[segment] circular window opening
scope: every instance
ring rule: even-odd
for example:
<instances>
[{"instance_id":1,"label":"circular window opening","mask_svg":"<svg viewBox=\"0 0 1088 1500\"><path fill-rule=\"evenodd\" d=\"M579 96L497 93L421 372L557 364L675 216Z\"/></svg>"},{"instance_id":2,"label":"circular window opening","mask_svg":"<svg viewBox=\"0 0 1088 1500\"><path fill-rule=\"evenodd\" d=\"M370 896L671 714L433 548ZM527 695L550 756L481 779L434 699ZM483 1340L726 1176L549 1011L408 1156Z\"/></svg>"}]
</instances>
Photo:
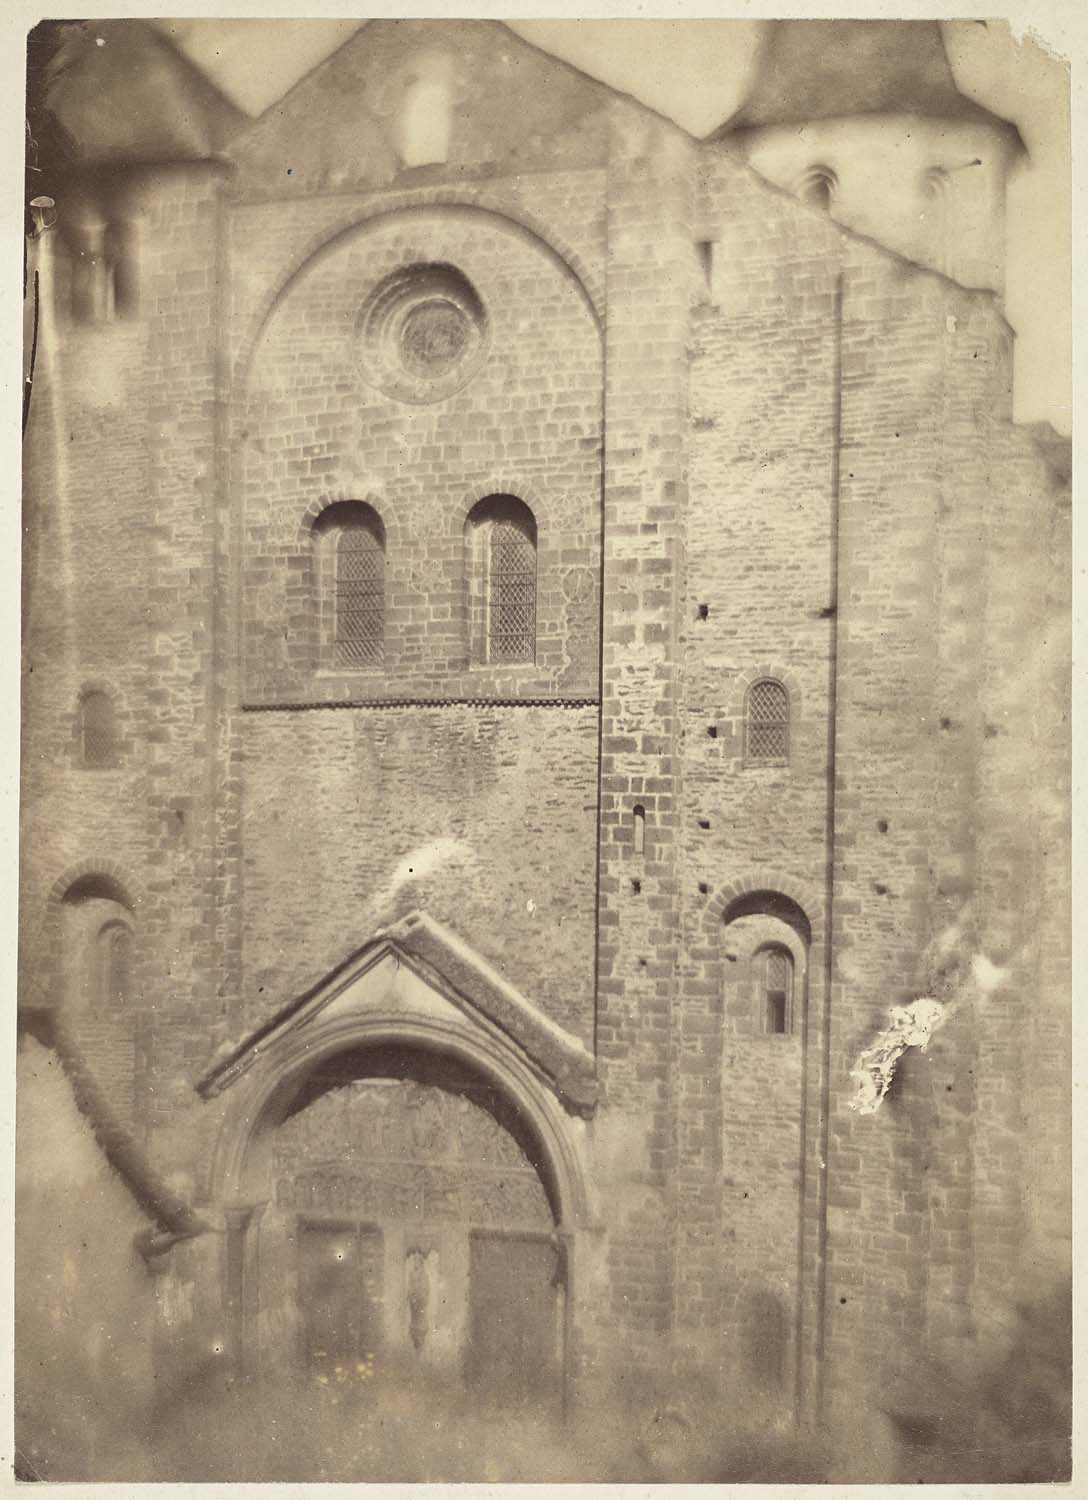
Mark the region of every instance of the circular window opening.
<instances>
[{"instance_id":1,"label":"circular window opening","mask_svg":"<svg viewBox=\"0 0 1088 1500\"><path fill-rule=\"evenodd\" d=\"M470 331L464 314L454 303L434 298L411 308L404 319L400 332L401 355L406 368L422 376L443 375L459 364L464 355L470 339Z\"/></svg>"},{"instance_id":2,"label":"circular window opening","mask_svg":"<svg viewBox=\"0 0 1088 1500\"><path fill-rule=\"evenodd\" d=\"M487 350L488 323L483 303L467 278L452 265L430 264L404 267L382 281L364 304L358 327L364 376L370 383L397 399L412 402L428 402L444 399L460 389L479 369Z\"/></svg>"}]
</instances>

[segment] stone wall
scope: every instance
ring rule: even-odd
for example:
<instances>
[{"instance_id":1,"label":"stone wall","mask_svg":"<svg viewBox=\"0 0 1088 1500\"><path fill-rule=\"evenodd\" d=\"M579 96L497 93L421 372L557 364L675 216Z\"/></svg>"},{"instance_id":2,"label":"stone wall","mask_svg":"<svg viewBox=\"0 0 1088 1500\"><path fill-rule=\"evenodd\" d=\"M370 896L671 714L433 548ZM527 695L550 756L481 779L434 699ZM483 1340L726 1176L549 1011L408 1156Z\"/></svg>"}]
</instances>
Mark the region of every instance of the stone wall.
<instances>
[{"instance_id":1,"label":"stone wall","mask_svg":"<svg viewBox=\"0 0 1088 1500\"><path fill-rule=\"evenodd\" d=\"M238 142L234 177L194 167L133 176L128 210L141 224L140 316L102 326L45 325L28 442L23 880L24 999L55 1003L63 898L74 890L127 911L136 935L134 1026L123 1034L136 1126L161 1166L194 1191L215 1148L216 1118L192 1087L218 1049L239 1044L386 926L418 906L438 919L596 1057L602 1098L592 1121L569 1124L590 1205L573 1258L570 1359L579 1378L627 1375L626 1360L843 1398L872 1380L874 1344L888 1367L1002 1338L1001 1317L1040 1245L1056 1278L1067 1261L1068 924L1065 885L1067 506L1062 486L1009 418L1010 335L992 301L852 237L738 163L480 23L445 77L454 102L447 160L409 165L394 95L440 30L390 21L342 51ZM520 496L537 523L535 660L480 660L470 510L488 495ZM351 500L380 515L385 545L385 650L366 670L348 670L331 649L324 510ZM928 1052L909 1054L876 1114L854 1112L855 1064L895 1006L924 994L950 1008ZM789 694L788 753L753 758L744 730L748 689L767 678ZM91 688L114 698L116 752L100 769L80 765L79 695ZM758 956L770 943L793 956L790 1023L779 1033L762 1021ZM460 325L413 364L393 334L427 300L460 308ZM549 132L538 101L548 86L580 129ZM342 132L349 102L366 149L349 159Z\"/></svg>"}]
</instances>

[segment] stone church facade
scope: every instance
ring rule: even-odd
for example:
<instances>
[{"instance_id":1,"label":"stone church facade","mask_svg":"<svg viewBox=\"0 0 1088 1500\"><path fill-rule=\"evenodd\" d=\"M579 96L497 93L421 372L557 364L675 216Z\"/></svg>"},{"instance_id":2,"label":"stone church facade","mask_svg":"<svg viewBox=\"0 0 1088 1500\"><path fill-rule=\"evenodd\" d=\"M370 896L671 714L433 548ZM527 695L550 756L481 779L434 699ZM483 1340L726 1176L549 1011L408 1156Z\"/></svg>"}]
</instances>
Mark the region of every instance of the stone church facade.
<instances>
[{"instance_id":1,"label":"stone church facade","mask_svg":"<svg viewBox=\"0 0 1088 1500\"><path fill-rule=\"evenodd\" d=\"M146 1165L163 1360L229 1358L244 1370L415 1367L568 1398L661 1369L811 1414L924 1357L1001 1359L1015 1344L1009 1309L1064 1277L1069 1263L1067 741L1068 488L1053 454L1011 419L1011 352L991 234L1015 132L939 87L913 103L920 137L985 156L988 196L945 214L940 245L843 228L831 190L849 195L849 170L807 163L792 189L762 167L784 126L770 106L704 142L491 24L373 21L256 122L243 121L153 32L124 22L67 77L56 113L97 123L55 180L56 224L32 243L40 306L26 467L22 1006L62 1027L116 1140ZM145 134L134 142L85 105L111 88L110 65L147 80Z\"/></svg>"}]
</instances>

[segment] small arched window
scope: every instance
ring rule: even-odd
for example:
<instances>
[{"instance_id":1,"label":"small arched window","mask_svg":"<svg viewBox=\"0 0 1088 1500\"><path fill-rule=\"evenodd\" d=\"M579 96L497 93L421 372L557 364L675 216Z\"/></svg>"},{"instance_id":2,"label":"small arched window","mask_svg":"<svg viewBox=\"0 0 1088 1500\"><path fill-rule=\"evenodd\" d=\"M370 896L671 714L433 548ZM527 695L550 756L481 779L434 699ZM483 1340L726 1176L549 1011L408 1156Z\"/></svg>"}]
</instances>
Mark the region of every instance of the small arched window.
<instances>
[{"instance_id":1,"label":"small arched window","mask_svg":"<svg viewBox=\"0 0 1088 1500\"><path fill-rule=\"evenodd\" d=\"M790 720L789 694L781 682L773 679L761 679L749 688L746 701L745 759L754 763L774 763L786 761L789 755Z\"/></svg>"},{"instance_id":2,"label":"small arched window","mask_svg":"<svg viewBox=\"0 0 1088 1500\"><path fill-rule=\"evenodd\" d=\"M645 825L646 817L644 805L636 804L633 810L633 836L634 854L643 855L645 851Z\"/></svg>"},{"instance_id":3,"label":"small arched window","mask_svg":"<svg viewBox=\"0 0 1088 1500\"><path fill-rule=\"evenodd\" d=\"M94 873L79 876L62 897L62 925L60 935L60 959L64 992L68 1004L100 1010L117 1010L127 1004L131 989L134 924L129 896L112 876Z\"/></svg>"},{"instance_id":4,"label":"small arched window","mask_svg":"<svg viewBox=\"0 0 1088 1500\"><path fill-rule=\"evenodd\" d=\"M79 750L82 765L89 768L102 768L114 764L116 756L116 735L113 703L108 693L99 689L86 690L80 697L78 718Z\"/></svg>"},{"instance_id":5,"label":"small arched window","mask_svg":"<svg viewBox=\"0 0 1088 1500\"><path fill-rule=\"evenodd\" d=\"M767 1034L788 1034L792 1029L794 974L793 955L785 948L777 945L766 948L758 955L760 992L762 997L763 1029Z\"/></svg>"},{"instance_id":6,"label":"small arched window","mask_svg":"<svg viewBox=\"0 0 1088 1500\"><path fill-rule=\"evenodd\" d=\"M112 921L105 924L98 933L96 944L96 957L95 998L100 1007L108 1009L122 1009L129 1003L131 982L132 931L124 922Z\"/></svg>"},{"instance_id":7,"label":"small arched window","mask_svg":"<svg viewBox=\"0 0 1088 1500\"><path fill-rule=\"evenodd\" d=\"M537 533L535 518L524 503L512 495L496 495L480 501L469 516L471 615L473 619L474 657L490 663L534 662L536 653Z\"/></svg>"},{"instance_id":8,"label":"small arched window","mask_svg":"<svg viewBox=\"0 0 1088 1500\"><path fill-rule=\"evenodd\" d=\"M828 167L821 165L814 165L805 172L798 187L798 193L802 201L811 207L825 212L829 210L835 197L838 184L836 174Z\"/></svg>"},{"instance_id":9,"label":"small arched window","mask_svg":"<svg viewBox=\"0 0 1088 1500\"><path fill-rule=\"evenodd\" d=\"M410 167L446 162L448 158L451 124L451 65L448 56L428 55L416 60L414 72L407 81L401 101L397 130L397 147L403 166Z\"/></svg>"},{"instance_id":10,"label":"small arched window","mask_svg":"<svg viewBox=\"0 0 1088 1500\"><path fill-rule=\"evenodd\" d=\"M373 669L383 664L385 639L385 535L381 520L374 508L360 501L343 501L327 507L314 529L318 533L327 638L333 663L351 669Z\"/></svg>"}]
</instances>

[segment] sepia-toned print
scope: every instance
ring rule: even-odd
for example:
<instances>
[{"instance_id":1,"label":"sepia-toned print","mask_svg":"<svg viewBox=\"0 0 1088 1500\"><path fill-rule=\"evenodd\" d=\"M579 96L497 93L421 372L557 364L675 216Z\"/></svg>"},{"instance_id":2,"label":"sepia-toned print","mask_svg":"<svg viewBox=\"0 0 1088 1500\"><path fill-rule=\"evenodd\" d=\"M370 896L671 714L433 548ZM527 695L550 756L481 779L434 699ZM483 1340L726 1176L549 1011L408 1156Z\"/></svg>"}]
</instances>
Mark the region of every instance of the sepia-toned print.
<instances>
[{"instance_id":1,"label":"sepia-toned print","mask_svg":"<svg viewBox=\"0 0 1088 1500\"><path fill-rule=\"evenodd\" d=\"M15 1476L26 1481L968 1483L1068 1480L1071 1415L1070 557L1068 67L999 20L495 21L43 20L28 35Z\"/></svg>"}]
</instances>

